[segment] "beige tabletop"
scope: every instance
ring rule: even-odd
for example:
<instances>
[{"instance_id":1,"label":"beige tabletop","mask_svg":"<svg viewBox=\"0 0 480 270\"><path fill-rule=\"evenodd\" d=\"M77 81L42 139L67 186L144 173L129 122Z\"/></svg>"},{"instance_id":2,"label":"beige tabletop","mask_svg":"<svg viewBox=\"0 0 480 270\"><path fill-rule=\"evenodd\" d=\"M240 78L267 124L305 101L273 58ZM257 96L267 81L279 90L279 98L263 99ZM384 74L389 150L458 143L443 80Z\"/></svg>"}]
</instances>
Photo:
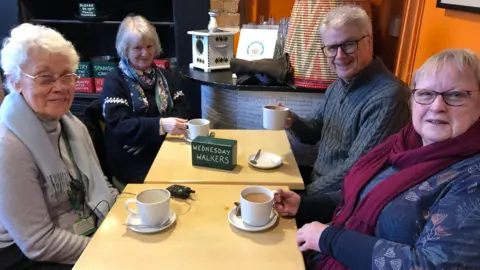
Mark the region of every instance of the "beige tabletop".
<instances>
[{"instance_id":1,"label":"beige tabletop","mask_svg":"<svg viewBox=\"0 0 480 270\"><path fill-rule=\"evenodd\" d=\"M199 183L222 184L239 184L278 185L287 186L291 189L304 190L304 184L300 173L288 139L285 131L263 130L221 130L213 130L216 138L221 138L237 140L237 165L235 169L231 171L196 166L192 166L191 145L185 141L180 137L168 136L164 142L145 180L145 183ZM255 154L260 148L264 151L276 154L283 158L283 165L277 168L266 170L254 168L248 164L247 157L252 154Z\"/></svg>"},{"instance_id":2,"label":"beige tabletop","mask_svg":"<svg viewBox=\"0 0 480 270\"><path fill-rule=\"evenodd\" d=\"M124 226L128 213L124 206L125 201L135 196L125 193L137 193L144 189L169 186L164 184L129 184L119 198L74 267L75 270L132 269L218 269L224 270L245 269L261 269L290 270L305 269L302 257L296 245L296 224L294 219L280 218L273 227L262 232L244 232L230 225L227 216L235 201L239 201L239 193L245 187L238 185L189 185L196 192L188 202L177 200L171 200L171 206L177 215L176 222L167 230L154 234L142 234L134 232Z\"/></svg>"}]
</instances>

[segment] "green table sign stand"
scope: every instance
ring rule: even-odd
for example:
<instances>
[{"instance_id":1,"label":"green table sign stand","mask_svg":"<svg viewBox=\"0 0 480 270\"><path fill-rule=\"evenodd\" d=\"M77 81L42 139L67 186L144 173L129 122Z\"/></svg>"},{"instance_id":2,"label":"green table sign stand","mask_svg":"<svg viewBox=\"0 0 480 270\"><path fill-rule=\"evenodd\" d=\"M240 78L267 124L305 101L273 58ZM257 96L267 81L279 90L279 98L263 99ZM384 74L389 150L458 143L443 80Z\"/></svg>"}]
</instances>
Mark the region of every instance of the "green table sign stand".
<instances>
[{"instance_id":1,"label":"green table sign stand","mask_svg":"<svg viewBox=\"0 0 480 270\"><path fill-rule=\"evenodd\" d=\"M191 144L192 154L192 166L198 166L207 167L226 170L233 170L237 163L237 141L227 139L215 138L208 136L198 136L193 140Z\"/></svg>"}]
</instances>

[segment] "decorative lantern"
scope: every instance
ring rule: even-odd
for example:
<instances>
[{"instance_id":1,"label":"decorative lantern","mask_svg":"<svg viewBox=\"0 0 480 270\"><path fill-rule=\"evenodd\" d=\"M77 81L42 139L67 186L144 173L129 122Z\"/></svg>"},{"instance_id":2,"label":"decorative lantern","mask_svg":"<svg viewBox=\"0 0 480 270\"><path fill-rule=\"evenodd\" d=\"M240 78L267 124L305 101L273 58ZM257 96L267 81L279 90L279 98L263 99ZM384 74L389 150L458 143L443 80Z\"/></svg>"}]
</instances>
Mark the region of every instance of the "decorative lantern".
<instances>
[{"instance_id":1,"label":"decorative lantern","mask_svg":"<svg viewBox=\"0 0 480 270\"><path fill-rule=\"evenodd\" d=\"M192 35L192 63L190 64L190 68L197 68L202 69L206 72L209 72L213 70L224 69L230 69L230 60L233 56L234 38L235 33L216 29L213 33L208 30L188 31L188 34Z\"/></svg>"}]
</instances>

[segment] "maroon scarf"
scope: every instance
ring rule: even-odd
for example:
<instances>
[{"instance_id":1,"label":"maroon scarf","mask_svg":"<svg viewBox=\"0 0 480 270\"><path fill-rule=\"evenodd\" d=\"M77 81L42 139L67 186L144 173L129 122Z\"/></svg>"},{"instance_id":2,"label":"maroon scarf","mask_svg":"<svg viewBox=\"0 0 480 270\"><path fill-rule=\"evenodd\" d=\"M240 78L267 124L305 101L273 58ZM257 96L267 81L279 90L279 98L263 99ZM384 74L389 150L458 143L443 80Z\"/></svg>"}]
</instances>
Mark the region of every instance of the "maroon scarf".
<instances>
[{"instance_id":1,"label":"maroon scarf","mask_svg":"<svg viewBox=\"0 0 480 270\"><path fill-rule=\"evenodd\" d=\"M334 216L331 226L352 230L369 235L374 235L378 216L387 204L400 194L424 181L428 178L456 163L480 152L480 119L466 132L454 138L422 147L422 139L410 123L398 133L390 137L383 143L374 148L356 163L345 177L342 192L342 199L340 205L337 209L338 216ZM365 186L375 176L389 165L394 166L401 170L378 184L365 196L356 205L357 199ZM331 257L327 256L316 265L314 269L340 270L349 269Z\"/></svg>"}]
</instances>

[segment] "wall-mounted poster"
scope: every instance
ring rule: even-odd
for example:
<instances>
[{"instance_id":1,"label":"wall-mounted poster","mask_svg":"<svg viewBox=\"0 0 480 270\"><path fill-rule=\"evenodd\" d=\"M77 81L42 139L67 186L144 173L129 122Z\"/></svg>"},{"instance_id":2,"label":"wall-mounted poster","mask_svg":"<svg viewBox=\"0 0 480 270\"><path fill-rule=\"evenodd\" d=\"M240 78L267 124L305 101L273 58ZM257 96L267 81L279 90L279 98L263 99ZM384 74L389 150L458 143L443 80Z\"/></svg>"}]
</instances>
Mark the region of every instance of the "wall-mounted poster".
<instances>
[{"instance_id":1,"label":"wall-mounted poster","mask_svg":"<svg viewBox=\"0 0 480 270\"><path fill-rule=\"evenodd\" d=\"M473 12L480 13L480 0L437 0L437 7L442 8L450 9L468 12Z\"/></svg>"}]
</instances>

